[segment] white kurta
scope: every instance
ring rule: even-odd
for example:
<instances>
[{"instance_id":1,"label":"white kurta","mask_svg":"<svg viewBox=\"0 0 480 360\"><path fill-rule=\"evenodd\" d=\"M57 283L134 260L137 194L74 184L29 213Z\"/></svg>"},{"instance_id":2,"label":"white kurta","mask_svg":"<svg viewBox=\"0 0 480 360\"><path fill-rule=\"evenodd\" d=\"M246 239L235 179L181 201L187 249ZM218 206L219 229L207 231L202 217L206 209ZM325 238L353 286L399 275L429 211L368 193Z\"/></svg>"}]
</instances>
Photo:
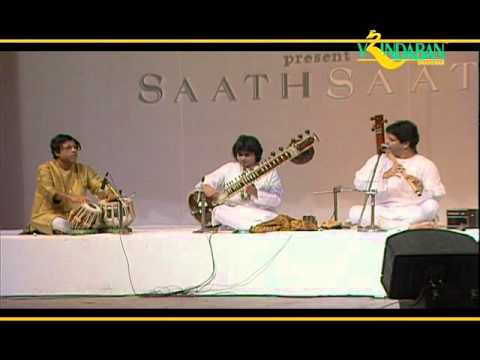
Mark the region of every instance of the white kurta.
<instances>
[{"instance_id":1,"label":"white kurta","mask_svg":"<svg viewBox=\"0 0 480 360\"><path fill-rule=\"evenodd\" d=\"M238 193L231 197L225 204L215 207L212 214L212 224L215 225L221 224L234 229L243 230L247 230L252 226L256 225L265 221L269 221L277 216L275 210L280 204L282 200L283 188L278 172L274 169L254 182L258 194L258 198L242 199L240 194ZM233 180L242 173L242 166L237 162L229 162L211 173L205 176L204 183L214 188L219 192L223 192L225 188L225 184ZM199 182L195 187L198 191L201 186Z\"/></svg>"},{"instance_id":2,"label":"white kurta","mask_svg":"<svg viewBox=\"0 0 480 360\"><path fill-rule=\"evenodd\" d=\"M407 174L412 175L422 181L424 188L421 196L417 196L403 177L394 176L383 180L383 174L391 168L393 163L386 155L382 153L373 183L372 188L378 191L375 198L375 224L387 229L393 228L435 219L439 207L438 200L446 193L436 166L432 161L421 155L417 154L409 159L396 159L405 169ZM361 190L367 190L378 155L373 155L355 175L354 184L355 188ZM359 222L362 206L355 206L350 209L349 219L354 225ZM368 225L371 221L370 207L368 203L362 218L362 225Z\"/></svg>"}]
</instances>

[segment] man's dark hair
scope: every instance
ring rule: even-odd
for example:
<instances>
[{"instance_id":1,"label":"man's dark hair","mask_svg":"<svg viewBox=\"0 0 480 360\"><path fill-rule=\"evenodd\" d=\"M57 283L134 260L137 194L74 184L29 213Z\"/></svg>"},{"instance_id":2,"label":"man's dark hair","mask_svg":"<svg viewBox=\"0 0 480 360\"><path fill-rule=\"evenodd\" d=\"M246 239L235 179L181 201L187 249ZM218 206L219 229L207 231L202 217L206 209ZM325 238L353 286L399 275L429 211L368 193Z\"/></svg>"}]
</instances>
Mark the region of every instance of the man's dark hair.
<instances>
[{"instance_id":1,"label":"man's dark hair","mask_svg":"<svg viewBox=\"0 0 480 360\"><path fill-rule=\"evenodd\" d=\"M408 120L400 120L390 125L386 128L386 132L392 134L402 143L408 142L411 149L416 153L417 153L416 147L419 141L419 135L417 127L414 123Z\"/></svg>"},{"instance_id":2,"label":"man's dark hair","mask_svg":"<svg viewBox=\"0 0 480 360\"><path fill-rule=\"evenodd\" d=\"M58 134L51 140L50 145L50 149L55 160L59 157L55 153L60 153L60 149L63 143L67 142L68 141L74 141L79 150L80 148L81 150L81 146L80 142L71 136L67 134Z\"/></svg>"},{"instance_id":3,"label":"man's dark hair","mask_svg":"<svg viewBox=\"0 0 480 360\"><path fill-rule=\"evenodd\" d=\"M263 149L258 139L255 137L247 135L241 135L236 141L233 146L232 151L233 155L236 160L237 154L241 151L249 152L253 152L255 154L256 162L258 162L261 160Z\"/></svg>"}]
</instances>

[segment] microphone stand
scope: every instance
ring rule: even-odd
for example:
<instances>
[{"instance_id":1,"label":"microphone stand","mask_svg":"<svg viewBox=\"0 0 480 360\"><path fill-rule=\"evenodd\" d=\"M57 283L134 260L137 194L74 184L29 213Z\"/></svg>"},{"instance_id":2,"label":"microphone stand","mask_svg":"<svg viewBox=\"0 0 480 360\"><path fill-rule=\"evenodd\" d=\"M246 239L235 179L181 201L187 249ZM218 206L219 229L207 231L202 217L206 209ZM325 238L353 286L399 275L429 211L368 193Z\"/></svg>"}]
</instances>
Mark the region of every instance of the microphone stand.
<instances>
[{"instance_id":1,"label":"microphone stand","mask_svg":"<svg viewBox=\"0 0 480 360\"><path fill-rule=\"evenodd\" d=\"M204 181L205 177L203 177L201 181L200 199L201 221L201 228L193 231L195 233L201 233L210 232L207 226L206 225L206 195L204 191Z\"/></svg>"},{"instance_id":2,"label":"microphone stand","mask_svg":"<svg viewBox=\"0 0 480 360\"><path fill-rule=\"evenodd\" d=\"M340 186L336 186L333 188L333 192L334 210L334 220L337 221L338 221L338 194L341 190L341 188Z\"/></svg>"},{"instance_id":3,"label":"microphone stand","mask_svg":"<svg viewBox=\"0 0 480 360\"><path fill-rule=\"evenodd\" d=\"M122 191L123 190L119 190L120 197L118 198L119 210L119 226L120 232L122 232L124 231L123 224L123 202L121 201Z\"/></svg>"},{"instance_id":4,"label":"microphone stand","mask_svg":"<svg viewBox=\"0 0 480 360\"><path fill-rule=\"evenodd\" d=\"M124 228L123 221L124 209L124 205L126 208L126 205L122 199L122 190L117 191L113 185L107 179L108 171L105 177L104 181L108 187L111 192L117 197L117 200L119 208L119 223L118 232L121 233L127 233L131 232L131 228Z\"/></svg>"},{"instance_id":5,"label":"microphone stand","mask_svg":"<svg viewBox=\"0 0 480 360\"><path fill-rule=\"evenodd\" d=\"M330 190L318 192L314 192L313 194L317 195L328 194L332 193L333 195L334 218L335 221L338 221L338 209L339 211L338 202L338 193L343 192L350 191L348 192L360 191L360 190L348 188L344 188L341 186L334 186L332 191Z\"/></svg>"},{"instance_id":6,"label":"microphone stand","mask_svg":"<svg viewBox=\"0 0 480 360\"><path fill-rule=\"evenodd\" d=\"M375 196L378 190L372 190L373 181L375 177L376 172L382 153L381 151L378 155L368 187L367 191L365 193L365 198L360 217L358 223L357 227L357 231L362 232L381 232L386 231L375 224ZM363 216L367 203L369 196L371 199L371 218L370 225L366 226L362 226L361 223Z\"/></svg>"}]
</instances>

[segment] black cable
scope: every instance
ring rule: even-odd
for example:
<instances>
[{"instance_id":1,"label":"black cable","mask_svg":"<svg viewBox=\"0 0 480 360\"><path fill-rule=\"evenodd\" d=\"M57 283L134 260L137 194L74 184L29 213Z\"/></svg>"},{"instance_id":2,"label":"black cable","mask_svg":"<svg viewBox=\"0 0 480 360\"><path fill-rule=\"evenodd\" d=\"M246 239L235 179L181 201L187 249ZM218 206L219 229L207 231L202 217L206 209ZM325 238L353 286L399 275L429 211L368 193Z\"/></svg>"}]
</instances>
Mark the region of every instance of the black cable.
<instances>
[{"instance_id":1,"label":"black cable","mask_svg":"<svg viewBox=\"0 0 480 360\"><path fill-rule=\"evenodd\" d=\"M398 301L394 301L389 303L388 304L381 307L378 308L381 309L382 309L390 307L390 306L395 304L399 302Z\"/></svg>"},{"instance_id":2,"label":"black cable","mask_svg":"<svg viewBox=\"0 0 480 360\"><path fill-rule=\"evenodd\" d=\"M127 253L126 252L123 242L122 235L122 229L120 229L119 233L119 237L121 245L127 264L127 268L130 285L133 292L134 296L137 296L137 294L134 287L130 269L130 265ZM114 179L112 175L110 174L112 181L113 186L116 190L117 187L116 187ZM121 205L119 211L123 212L123 208Z\"/></svg>"},{"instance_id":3,"label":"black cable","mask_svg":"<svg viewBox=\"0 0 480 360\"><path fill-rule=\"evenodd\" d=\"M216 266L214 256L213 249L211 241L213 237L214 233L210 233L208 239L210 251L212 262L212 271L209 277L205 280L200 283L200 284L187 288L176 291L165 293L159 293L155 290L151 292L147 293L139 294L139 296L149 297L154 296L160 296L164 297L171 296L179 296L183 295L192 296L199 291L196 289L202 289L213 281L216 276Z\"/></svg>"},{"instance_id":4,"label":"black cable","mask_svg":"<svg viewBox=\"0 0 480 360\"><path fill-rule=\"evenodd\" d=\"M122 248L127 264L127 268L130 285L134 295L135 297L137 294L134 287L130 269L130 265L129 261L128 256L124 247L121 231L120 229L119 235L120 241Z\"/></svg>"},{"instance_id":5,"label":"black cable","mask_svg":"<svg viewBox=\"0 0 480 360\"><path fill-rule=\"evenodd\" d=\"M130 285L135 296L158 296L191 295L195 295L191 292L198 292L197 288L198 289L202 289L207 285L212 282L216 275L216 267L215 262L211 240L213 236L213 233L211 233L208 239L212 261L212 272L209 277L204 281L198 285L188 288L166 293L160 294L156 292L142 293L136 293L131 275L130 266L127 253L124 247L122 236L121 232L119 232L119 236L121 244L127 263L127 267L129 278ZM116 188L115 180L111 174L110 175L112 181L112 185Z\"/></svg>"},{"instance_id":6,"label":"black cable","mask_svg":"<svg viewBox=\"0 0 480 360\"><path fill-rule=\"evenodd\" d=\"M409 305L412 307L413 307L417 306L424 297L424 295L428 288L428 285L425 285L421 290L420 294L419 295L413 304Z\"/></svg>"},{"instance_id":7,"label":"black cable","mask_svg":"<svg viewBox=\"0 0 480 360\"><path fill-rule=\"evenodd\" d=\"M204 287L208 285L213 281L216 276L216 266L214 257L213 248L211 242L211 238L212 240L213 233L211 233L208 240L209 242L210 252L212 260L212 272L208 279L204 281L204 282L197 286L189 289L185 293L185 295L194 295L194 293L197 293L201 291Z\"/></svg>"},{"instance_id":8,"label":"black cable","mask_svg":"<svg viewBox=\"0 0 480 360\"><path fill-rule=\"evenodd\" d=\"M281 247L275 253L272 257L259 268L246 278L243 280L235 284L233 284L222 289L212 290L211 291L221 292L227 290L231 290L238 287L246 285L252 281L267 269L269 266L282 251L291 240L293 236L293 234L289 236L289 237Z\"/></svg>"}]
</instances>

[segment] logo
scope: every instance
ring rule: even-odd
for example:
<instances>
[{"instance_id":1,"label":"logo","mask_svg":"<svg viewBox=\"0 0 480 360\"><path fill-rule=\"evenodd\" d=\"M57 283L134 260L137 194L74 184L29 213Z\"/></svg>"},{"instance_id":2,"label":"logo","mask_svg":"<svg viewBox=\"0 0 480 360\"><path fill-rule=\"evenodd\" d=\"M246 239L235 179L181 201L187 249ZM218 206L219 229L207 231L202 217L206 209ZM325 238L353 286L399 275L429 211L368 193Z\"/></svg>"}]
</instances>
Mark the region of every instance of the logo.
<instances>
[{"instance_id":1,"label":"logo","mask_svg":"<svg viewBox=\"0 0 480 360\"><path fill-rule=\"evenodd\" d=\"M445 61L445 55L444 44L432 43L406 43L395 42L391 43L381 42L381 34L371 29L366 39L370 40L365 44L358 43L359 53L359 57L358 61L377 61L383 67L389 70L395 70L399 68L408 61L415 61L419 65L443 65Z\"/></svg>"}]
</instances>

